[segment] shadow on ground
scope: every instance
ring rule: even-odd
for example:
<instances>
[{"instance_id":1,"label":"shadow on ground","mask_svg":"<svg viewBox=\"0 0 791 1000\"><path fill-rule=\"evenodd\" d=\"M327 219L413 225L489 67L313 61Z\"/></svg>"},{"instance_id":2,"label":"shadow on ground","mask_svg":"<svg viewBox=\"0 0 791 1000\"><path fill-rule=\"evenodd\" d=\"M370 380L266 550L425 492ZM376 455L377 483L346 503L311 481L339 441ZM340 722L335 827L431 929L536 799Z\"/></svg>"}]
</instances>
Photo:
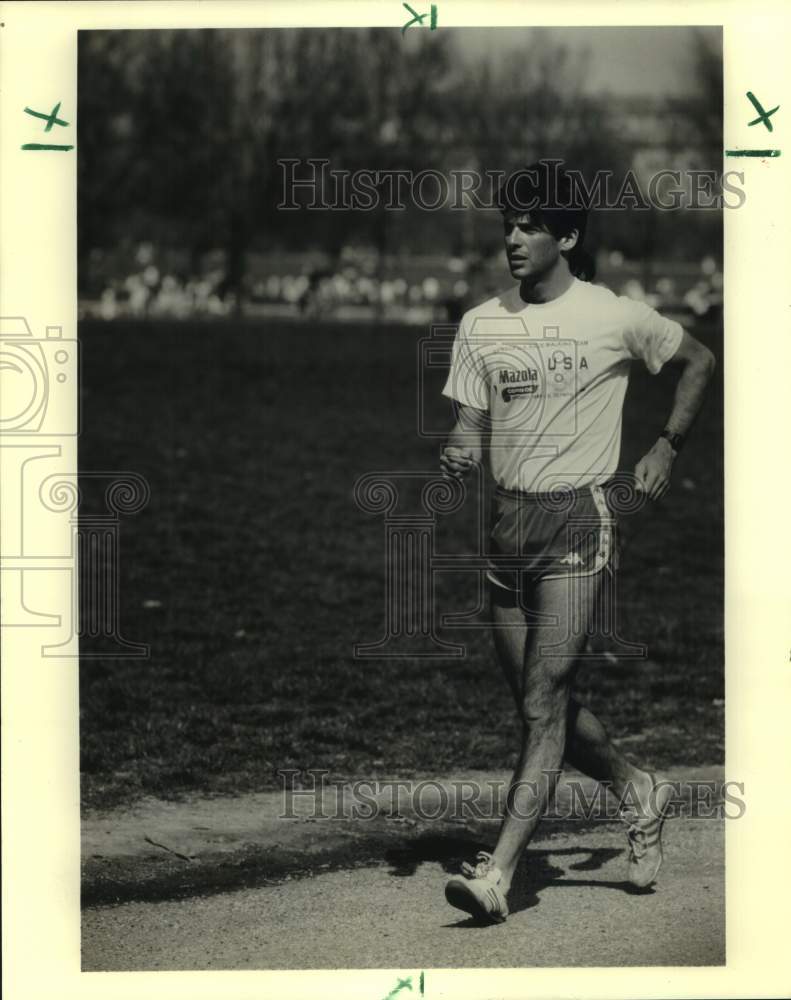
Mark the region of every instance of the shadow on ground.
<instances>
[{"instance_id":1,"label":"shadow on ground","mask_svg":"<svg viewBox=\"0 0 791 1000\"><path fill-rule=\"evenodd\" d=\"M439 863L447 874L457 873L463 860L470 860L487 845L478 831L469 832L392 829L367 832L366 837L338 837L337 826L332 839L317 837L310 849L289 849L286 844L267 847L249 844L233 852L211 853L189 858L163 852L163 856L115 857L93 856L82 863L82 906L87 908L136 901L164 901L278 884L291 879L308 878L331 871L389 865L395 877L409 877L425 862ZM525 865L520 866L512 895L515 910L533 905L540 889L557 882L565 872L549 862L550 857L579 854L579 861L570 868L579 871L594 871L615 855L612 849L588 850L534 848L527 852ZM606 887L609 883L562 879L562 885L594 884Z\"/></svg>"},{"instance_id":2,"label":"shadow on ground","mask_svg":"<svg viewBox=\"0 0 791 1000\"><path fill-rule=\"evenodd\" d=\"M615 890L630 895L652 894L652 889L638 889L626 881L615 881L566 877L566 872L591 872L599 870L610 861L624 853L623 849L607 848L566 847L553 849L529 848L517 871L509 896L510 913L516 913L539 905L541 891L549 887L592 887ZM486 845L474 837L427 834L386 852L386 860L394 877L406 877L414 875L423 863L439 863L448 875L457 874L464 859L470 861L478 851L486 849ZM578 860L564 868L554 864L553 860L580 856ZM451 927L477 926L479 922L470 918L465 918Z\"/></svg>"}]
</instances>

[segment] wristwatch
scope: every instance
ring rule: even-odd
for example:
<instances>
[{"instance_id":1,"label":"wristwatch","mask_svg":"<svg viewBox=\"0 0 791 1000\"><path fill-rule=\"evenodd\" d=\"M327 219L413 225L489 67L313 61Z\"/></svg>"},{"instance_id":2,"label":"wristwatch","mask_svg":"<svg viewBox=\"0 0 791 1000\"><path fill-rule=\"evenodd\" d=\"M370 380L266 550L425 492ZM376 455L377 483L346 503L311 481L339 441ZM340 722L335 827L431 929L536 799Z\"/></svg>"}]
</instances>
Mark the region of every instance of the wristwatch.
<instances>
[{"instance_id":1,"label":"wristwatch","mask_svg":"<svg viewBox=\"0 0 791 1000\"><path fill-rule=\"evenodd\" d=\"M673 450L677 453L681 450L684 442L684 435L672 432L667 429L665 429L661 432L660 437L666 439L670 444Z\"/></svg>"}]
</instances>

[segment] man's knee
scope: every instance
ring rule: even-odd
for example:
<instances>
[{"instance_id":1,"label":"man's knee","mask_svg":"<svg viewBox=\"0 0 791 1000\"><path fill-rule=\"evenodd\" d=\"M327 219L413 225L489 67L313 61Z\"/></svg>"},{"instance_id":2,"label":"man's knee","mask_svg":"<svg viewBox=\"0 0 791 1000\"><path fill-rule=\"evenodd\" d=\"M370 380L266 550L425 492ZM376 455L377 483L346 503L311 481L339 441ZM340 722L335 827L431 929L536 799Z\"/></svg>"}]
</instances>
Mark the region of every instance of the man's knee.
<instances>
[{"instance_id":1,"label":"man's knee","mask_svg":"<svg viewBox=\"0 0 791 1000\"><path fill-rule=\"evenodd\" d=\"M570 683L574 661L565 659L554 661L541 661L526 670L527 681L520 707L523 723L534 731L564 725L567 717L570 695Z\"/></svg>"},{"instance_id":2,"label":"man's knee","mask_svg":"<svg viewBox=\"0 0 791 1000\"><path fill-rule=\"evenodd\" d=\"M523 698L520 706L522 721L528 731L536 734L566 726L568 693L560 690L552 697L543 697L539 698L526 694Z\"/></svg>"},{"instance_id":3,"label":"man's knee","mask_svg":"<svg viewBox=\"0 0 791 1000\"><path fill-rule=\"evenodd\" d=\"M534 737L549 734L565 727L565 712L562 706L544 705L536 705L524 700L521 707L521 719L527 735Z\"/></svg>"}]
</instances>

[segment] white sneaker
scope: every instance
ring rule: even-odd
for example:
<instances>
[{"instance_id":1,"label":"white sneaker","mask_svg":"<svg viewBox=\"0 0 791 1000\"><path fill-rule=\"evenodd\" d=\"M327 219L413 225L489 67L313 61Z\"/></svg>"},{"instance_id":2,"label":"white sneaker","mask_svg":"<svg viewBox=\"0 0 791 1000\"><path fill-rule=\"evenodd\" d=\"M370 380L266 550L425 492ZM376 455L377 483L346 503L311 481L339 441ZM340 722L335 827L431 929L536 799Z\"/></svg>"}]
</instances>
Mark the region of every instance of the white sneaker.
<instances>
[{"instance_id":1,"label":"white sneaker","mask_svg":"<svg viewBox=\"0 0 791 1000\"><path fill-rule=\"evenodd\" d=\"M630 883L639 888L645 888L651 885L655 879L663 860L661 836L666 811L673 797L674 792L671 785L651 774L652 787L648 802L640 805L639 809L632 807L622 810L621 817L627 825L627 833L630 849L628 876Z\"/></svg>"},{"instance_id":2,"label":"white sneaker","mask_svg":"<svg viewBox=\"0 0 791 1000\"><path fill-rule=\"evenodd\" d=\"M509 912L505 895L499 886L502 876L501 870L493 864L491 854L482 850L476 856L476 866L466 862L462 864L462 876L455 876L450 879L445 888L446 899L451 905L468 913L473 917L499 923L505 920Z\"/></svg>"}]
</instances>

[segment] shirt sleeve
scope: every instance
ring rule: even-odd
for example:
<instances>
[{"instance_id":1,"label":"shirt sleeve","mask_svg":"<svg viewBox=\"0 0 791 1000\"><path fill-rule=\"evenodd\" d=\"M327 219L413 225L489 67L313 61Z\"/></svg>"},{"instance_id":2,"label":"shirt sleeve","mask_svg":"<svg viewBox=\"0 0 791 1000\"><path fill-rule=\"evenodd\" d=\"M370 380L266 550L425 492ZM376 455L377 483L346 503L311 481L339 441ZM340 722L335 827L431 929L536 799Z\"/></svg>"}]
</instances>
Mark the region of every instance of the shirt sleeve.
<instances>
[{"instance_id":1,"label":"shirt sleeve","mask_svg":"<svg viewBox=\"0 0 791 1000\"><path fill-rule=\"evenodd\" d=\"M645 303L622 297L626 312L626 321L624 329L624 341L626 349L632 358L641 359L652 374L657 374L663 366L676 352L682 340L683 328L679 323L664 317Z\"/></svg>"},{"instance_id":2,"label":"shirt sleeve","mask_svg":"<svg viewBox=\"0 0 791 1000\"><path fill-rule=\"evenodd\" d=\"M469 337L465 315L462 319L453 344L450 369L446 383L442 391L444 395L466 405L486 412L489 408L489 389L486 377L486 366L478 344L473 343Z\"/></svg>"}]
</instances>

